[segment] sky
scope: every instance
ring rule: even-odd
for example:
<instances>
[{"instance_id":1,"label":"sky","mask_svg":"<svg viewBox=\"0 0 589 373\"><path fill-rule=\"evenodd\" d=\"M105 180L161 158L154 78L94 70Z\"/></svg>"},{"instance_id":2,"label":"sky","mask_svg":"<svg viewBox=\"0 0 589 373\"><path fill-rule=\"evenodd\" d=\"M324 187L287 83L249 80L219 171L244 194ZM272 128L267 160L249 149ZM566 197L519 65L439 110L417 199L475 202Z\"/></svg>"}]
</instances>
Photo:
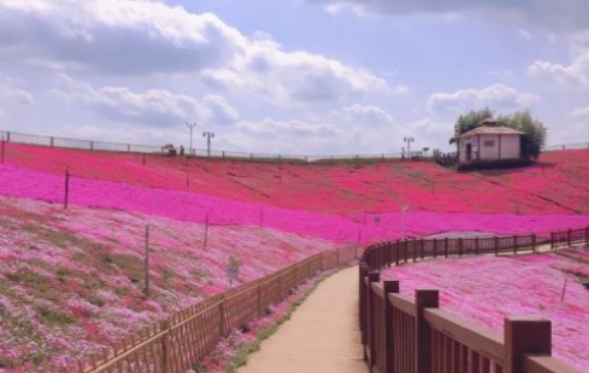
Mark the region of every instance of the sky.
<instances>
[{"instance_id":1,"label":"sky","mask_svg":"<svg viewBox=\"0 0 589 373\"><path fill-rule=\"evenodd\" d=\"M236 0L0 0L0 130L137 144L189 144L186 122L197 123L194 147L205 147L202 131L214 131L213 148L234 151L289 154L366 154L399 153L407 135L415 138L413 149L425 147L452 150L448 143L458 114L488 106L499 115L527 109L548 128L548 144L589 143L589 3L585 0L258 0L247 2Z\"/></svg>"}]
</instances>

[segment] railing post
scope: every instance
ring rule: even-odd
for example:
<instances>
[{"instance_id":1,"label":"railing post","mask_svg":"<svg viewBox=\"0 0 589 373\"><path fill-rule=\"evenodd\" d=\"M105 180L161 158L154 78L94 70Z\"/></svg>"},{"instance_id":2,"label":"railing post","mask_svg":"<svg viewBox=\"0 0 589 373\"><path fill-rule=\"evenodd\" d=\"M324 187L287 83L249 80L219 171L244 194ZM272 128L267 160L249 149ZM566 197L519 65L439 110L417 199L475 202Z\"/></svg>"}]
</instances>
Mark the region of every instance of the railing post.
<instances>
[{"instance_id":1,"label":"railing post","mask_svg":"<svg viewBox=\"0 0 589 373\"><path fill-rule=\"evenodd\" d=\"M514 235L513 238L513 246L514 244L513 253L516 255L518 253L517 236L518 235Z\"/></svg>"},{"instance_id":2,"label":"railing post","mask_svg":"<svg viewBox=\"0 0 589 373\"><path fill-rule=\"evenodd\" d=\"M459 246L459 257L462 257L463 255L463 241L462 237L460 237L458 242Z\"/></svg>"},{"instance_id":3,"label":"railing post","mask_svg":"<svg viewBox=\"0 0 589 373\"><path fill-rule=\"evenodd\" d=\"M171 332L170 327L170 323L168 319L167 319L162 322L162 329L167 332L162 338L162 346L163 352L162 365L163 363L162 372L165 373L171 373L171 358L172 354L171 347L171 339L170 334Z\"/></svg>"},{"instance_id":4,"label":"railing post","mask_svg":"<svg viewBox=\"0 0 589 373\"><path fill-rule=\"evenodd\" d=\"M221 295L222 299L219 306L220 322L220 328L221 338L225 337L226 333L225 316L225 299L224 295Z\"/></svg>"},{"instance_id":5,"label":"railing post","mask_svg":"<svg viewBox=\"0 0 589 373\"><path fill-rule=\"evenodd\" d=\"M585 235L586 245L588 245L589 247L589 227L586 227L585 230Z\"/></svg>"},{"instance_id":6,"label":"railing post","mask_svg":"<svg viewBox=\"0 0 589 373\"><path fill-rule=\"evenodd\" d=\"M359 318L360 326L362 337L362 342L365 342L365 332L366 327L365 322L365 314L366 294L364 280L367 275L368 271L366 265L362 262L359 267L359 288L360 292L359 301Z\"/></svg>"},{"instance_id":7,"label":"railing post","mask_svg":"<svg viewBox=\"0 0 589 373\"><path fill-rule=\"evenodd\" d=\"M418 248L417 241L418 243L417 238L414 238L413 241L413 262L415 263L417 260L417 246Z\"/></svg>"},{"instance_id":8,"label":"railing post","mask_svg":"<svg viewBox=\"0 0 589 373\"><path fill-rule=\"evenodd\" d=\"M444 252L445 258L448 258L449 244L448 246L449 241L450 240L446 237L444 241Z\"/></svg>"},{"instance_id":9,"label":"railing post","mask_svg":"<svg viewBox=\"0 0 589 373\"><path fill-rule=\"evenodd\" d=\"M263 312L262 307L262 286L260 281L257 285L258 311L258 315L261 316Z\"/></svg>"},{"instance_id":10,"label":"railing post","mask_svg":"<svg viewBox=\"0 0 589 373\"><path fill-rule=\"evenodd\" d=\"M496 236L494 240L495 244L495 255L498 256L499 254L499 238Z\"/></svg>"},{"instance_id":11,"label":"railing post","mask_svg":"<svg viewBox=\"0 0 589 373\"><path fill-rule=\"evenodd\" d=\"M422 239L420 241L420 247L421 259L424 260L425 258L425 241L426 240Z\"/></svg>"},{"instance_id":12,"label":"railing post","mask_svg":"<svg viewBox=\"0 0 589 373\"><path fill-rule=\"evenodd\" d=\"M535 254L537 251L537 239L536 234L533 234L532 237L532 250Z\"/></svg>"},{"instance_id":13,"label":"railing post","mask_svg":"<svg viewBox=\"0 0 589 373\"><path fill-rule=\"evenodd\" d=\"M54 147L54 137L52 137L54 136L50 137L50 147Z\"/></svg>"},{"instance_id":14,"label":"railing post","mask_svg":"<svg viewBox=\"0 0 589 373\"><path fill-rule=\"evenodd\" d=\"M400 246L401 248L400 240L397 240L396 244L395 257L395 262L398 267L400 263Z\"/></svg>"},{"instance_id":15,"label":"railing post","mask_svg":"<svg viewBox=\"0 0 589 373\"><path fill-rule=\"evenodd\" d=\"M505 338L505 373L523 373L523 362L525 354L530 354L551 355L552 336L551 333L551 322L540 318L520 317L509 317L504 320Z\"/></svg>"},{"instance_id":16,"label":"railing post","mask_svg":"<svg viewBox=\"0 0 589 373\"><path fill-rule=\"evenodd\" d=\"M372 367L375 362L376 353L375 342L376 341L375 334L375 319L374 315L375 303L374 299L376 295L372 289L372 284L380 282L380 273L375 271L368 274L368 282L367 286L368 302L368 343L370 354L370 356L366 356L367 360L369 363L370 371L372 371Z\"/></svg>"},{"instance_id":17,"label":"railing post","mask_svg":"<svg viewBox=\"0 0 589 373\"><path fill-rule=\"evenodd\" d=\"M480 248L479 237L475 237L475 255L478 256L479 254Z\"/></svg>"},{"instance_id":18,"label":"railing post","mask_svg":"<svg viewBox=\"0 0 589 373\"><path fill-rule=\"evenodd\" d=\"M572 247L572 233L571 229L569 229L567 234L568 246L571 247Z\"/></svg>"},{"instance_id":19,"label":"railing post","mask_svg":"<svg viewBox=\"0 0 589 373\"><path fill-rule=\"evenodd\" d=\"M425 308L439 308L439 294L438 290L416 290L415 297L416 312L415 333L415 373L433 373L431 362L432 350L431 329L424 317L424 312Z\"/></svg>"},{"instance_id":20,"label":"railing post","mask_svg":"<svg viewBox=\"0 0 589 373\"><path fill-rule=\"evenodd\" d=\"M393 319L392 308L389 302L388 295L391 294L400 292L400 281L384 281L383 284L384 294L384 298L383 302L384 306L384 312L383 310L385 333L384 341L385 361L385 371L381 373L394 373L394 357L393 353L394 349L394 340Z\"/></svg>"},{"instance_id":21,"label":"railing post","mask_svg":"<svg viewBox=\"0 0 589 373\"><path fill-rule=\"evenodd\" d=\"M434 259L437 258L437 243L438 241L435 237L433 240L434 249L433 247L433 257Z\"/></svg>"}]
</instances>

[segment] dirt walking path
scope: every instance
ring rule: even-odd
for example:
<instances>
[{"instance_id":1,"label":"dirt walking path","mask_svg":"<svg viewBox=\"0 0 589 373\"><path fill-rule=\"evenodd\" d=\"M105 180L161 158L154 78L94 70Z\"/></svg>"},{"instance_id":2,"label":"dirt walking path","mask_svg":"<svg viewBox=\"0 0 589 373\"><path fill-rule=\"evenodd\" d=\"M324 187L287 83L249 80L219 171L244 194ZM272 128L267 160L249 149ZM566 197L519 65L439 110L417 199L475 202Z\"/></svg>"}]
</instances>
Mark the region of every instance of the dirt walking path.
<instances>
[{"instance_id":1,"label":"dirt walking path","mask_svg":"<svg viewBox=\"0 0 589 373\"><path fill-rule=\"evenodd\" d=\"M294 313L291 319L281 326L277 332L261 344L261 349L249 357L246 365L238 369L238 373L367 373L368 369L364 361L358 325L358 267L350 267L324 280L302 305Z\"/></svg>"}]
</instances>

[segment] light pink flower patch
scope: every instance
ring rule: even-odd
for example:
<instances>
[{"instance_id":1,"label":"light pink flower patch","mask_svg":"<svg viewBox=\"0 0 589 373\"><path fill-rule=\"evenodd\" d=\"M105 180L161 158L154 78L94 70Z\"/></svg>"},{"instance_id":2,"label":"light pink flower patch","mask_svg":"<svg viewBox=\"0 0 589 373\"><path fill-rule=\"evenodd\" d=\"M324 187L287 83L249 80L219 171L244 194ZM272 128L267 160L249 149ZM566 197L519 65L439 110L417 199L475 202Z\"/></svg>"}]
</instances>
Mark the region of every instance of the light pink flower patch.
<instances>
[{"instance_id":1,"label":"light pink flower patch","mask_svg":"<svg viewBox=\"0 0 589 373\"><path fill-rule=\"evenodd\" d=\"M539 316L552 321L554 355L581 370L589 371L589 322L589 293L570 273L578 269L579 264L551 254L514 257L497 257L489 256L473 258L439 260L390 268L383 273L383 278L400 280L402 292L412 296L415 289L431 288L440 290L441 308L456 313L469 320L501 333L503 332L503 319L507 316ZM561 301L565 283L567 282L565 300Z\"/></svg>"}]
</instances>

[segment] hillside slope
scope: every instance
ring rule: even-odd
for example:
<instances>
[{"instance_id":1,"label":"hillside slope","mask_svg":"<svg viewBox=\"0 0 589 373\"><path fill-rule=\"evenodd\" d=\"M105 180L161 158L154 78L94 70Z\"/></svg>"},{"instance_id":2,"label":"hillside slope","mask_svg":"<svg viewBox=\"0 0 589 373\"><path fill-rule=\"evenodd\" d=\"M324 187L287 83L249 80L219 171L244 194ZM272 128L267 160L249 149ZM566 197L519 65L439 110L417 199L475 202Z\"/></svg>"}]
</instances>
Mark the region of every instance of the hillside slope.
<instances>
[{"instance_id":1,"label":"hillside slope","mask_svg":"<svg viewBox=\"0 0 589 373\"><path fill-rule=\"evenodd\" d=\"M98 352L102 346L169 314L229 288L226 270L231 257L241 263L239 280L232 286L259 278L315 253L336 247L332 242L266 229L235 226L214 226L210 228L207 249L203 247L204 229L202 225L140 214L74 207L66 211L59 206L33 201L0 198L0 327L0 370L27 371L27 364L36 364L47 359L60 360ZM145 225L150 225L150 258L151 294L149 300L143 296L144 282Z\"/></svg>"},{"instance_id":2,"label":"hillside slope","mask_svg":"<svg viewBox=\"0 0 589 373\"><path fill-rule=\"evenodd\" d=\"M413 210L437 212L525 214L589 214L589 150L551 152L543 154L539 163L534 166L510 170L457 173L428 162L391 162L369 165L338 164L330 165L285 165L198 159L189 160L148 155L145 166L141 155L82 151L11 144L7 144L6 163L20 168L62 176L68 166L73 176L86 179L117 182L127 184L200 193L244 202L333 214L376 213L397 211L400 204L409 204Z\"/></svg>"}]
</instances>

